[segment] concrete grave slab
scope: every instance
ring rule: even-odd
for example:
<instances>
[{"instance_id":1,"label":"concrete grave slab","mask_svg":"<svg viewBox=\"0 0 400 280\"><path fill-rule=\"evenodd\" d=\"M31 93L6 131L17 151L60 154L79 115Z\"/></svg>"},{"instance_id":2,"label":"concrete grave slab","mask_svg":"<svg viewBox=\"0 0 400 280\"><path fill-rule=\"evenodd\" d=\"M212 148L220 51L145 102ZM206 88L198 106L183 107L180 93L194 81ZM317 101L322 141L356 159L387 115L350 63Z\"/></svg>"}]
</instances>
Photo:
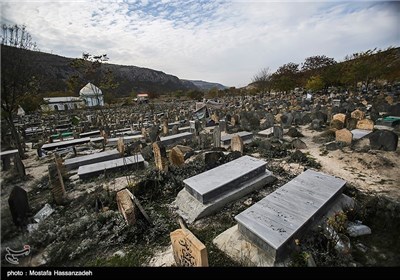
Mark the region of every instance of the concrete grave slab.
<instances>
[{"instance_id":1,"label":"concrete grave slab","mask_svg":"<svg viewBox=\"0 0 400 280\"><path fill-rule=\"evenodd\" d=\"M67 170L77 169L80 166L106 161L116 159L121 157L121 155L115 148L114 150L110 150L98 153L67 159L64 161L64 165Z\"/></svg>"}]
</instances>

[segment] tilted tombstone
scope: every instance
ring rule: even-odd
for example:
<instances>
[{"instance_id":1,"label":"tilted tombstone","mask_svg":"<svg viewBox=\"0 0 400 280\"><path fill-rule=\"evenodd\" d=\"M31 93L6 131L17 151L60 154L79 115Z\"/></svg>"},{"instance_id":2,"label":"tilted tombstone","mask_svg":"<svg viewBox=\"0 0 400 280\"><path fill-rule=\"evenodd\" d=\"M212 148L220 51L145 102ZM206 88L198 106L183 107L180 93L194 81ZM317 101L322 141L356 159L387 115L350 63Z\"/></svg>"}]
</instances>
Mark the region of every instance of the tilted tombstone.
<instances>
[{"instance_id":1,"label":"tilted tombstone","mask_svg":"<svg viewBox=\"0 0 400 280\"><path fill-rule=\"evenodd\" d=\"M177 147L173 147L170 152L169 157L171 164L177 166L181 166L183 165L185 161L183 152L178 148Z\"/></svg>"},{"instance_id":2,"label":"tilted tombstone","mask_svg":"<svg viewBox=\"0 0 400 280\"><path fill-rule=\"evenodd\" d=\"M365 113L363 111L356 109L358 110L353 111L351 114L351 118L353 118L359 120L365 119Z\"/></svg>"},{"instance_id":3,"label":"tilted tombstone","mask_svg":"<svg viewBox=\"0 0 400 280\"><path fill-rule=\"evenodd\" d=\"M189 230L185 229L178 229L171 233L170 234L174 258L177 266L182 267L208 267L208 261L207 250L204 244L197 239Z\"/></svg>"},{"instance_id":4,"label":"tilted tombstone","mask_svg":"<svg viewBox=\"0 0 400 280\"><path fill-rule=\"evenodd\" d=\"M178 126L176 125L175 124L172 128L171 133L173 135L180 133L179 132Z\"/></svg>"},{"instance_id":5,"label":"tilted tombstone","mask_svg":"<svg viewBox=\"0 0 400 280\"><path fill-rule=\"evenodd\" d=\"M227 132L227 128L225 119L223 119L219 121L219 125L220 133L223 132Z\"/></svg>"},{"instance_id":6,"label":"tilted tombstone","mask_svg":"<svg viewBox=\"0 0 400 280\"><path fill-rule=\"evenodd\" d=\"M385 130L377 130L372 133L369 137L370 145L372 149L384 150L387 151L395 151L397 150L398 142L398 135L395 133L391 131Z\"/></svg>"},{"instance_id":7,"label":"tilted tombstone","mask_svg":"<svg viewBox=\"0 0 400 280\"><path fill-rule=\"evenodd\" d=\"M125 220L128 225L133 225L136 223L137 213L136 208L131 198L127 189L123 189L123 190L118 191L116 195L117 204L119 212L122 214Z\"/></svg>"}]
</instances>

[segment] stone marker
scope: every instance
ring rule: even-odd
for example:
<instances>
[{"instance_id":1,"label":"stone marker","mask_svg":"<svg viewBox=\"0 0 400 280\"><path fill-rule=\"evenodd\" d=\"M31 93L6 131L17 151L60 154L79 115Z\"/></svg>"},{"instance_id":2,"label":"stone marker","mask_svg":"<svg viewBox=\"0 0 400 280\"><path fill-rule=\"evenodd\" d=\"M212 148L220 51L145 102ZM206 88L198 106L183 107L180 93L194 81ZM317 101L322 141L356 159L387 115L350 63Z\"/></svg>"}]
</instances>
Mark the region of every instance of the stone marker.
<instances>
[{"instance_id":1,"label":"stone marker","mask_svg":"<svg viewBox=\"0 0 400 280\"><path fill-rule=\"evenodd\" d=\"M10 210L14 224L18 227L21 227L26 225L28 221L27 222L28 215L31 211L29 206L27 192L19 186L15 186L11 192L8 201Z\"/></svg>"},{"instance_id":2,"label":"stone marker","mask_svg":"<svg viewBox=\"0 0 400 280\"><path fill-rule=\"evenodd\" d=\"M174 257L177 266L182 267L208 267L208 261L207 250L204 244L197 239L189 230L185 229L178 229L171 233L170 234Z\"/></svg>"},{"instance_id":3,"label":"stone marker","mask_svg":"<svg viewBox=\"0 0 400 280\"><path fill-rule=\"evenodd\" d=\"M322 173L314 171L309 169L298 176L263 199L239 214L235 218L240 232L245 238L265 251L278 262L283 260L290 255L290 251L295 247L295 239L301 238L313 225L313 221L317 222L326 212L331 204L340 197L346 183L344 180Z\"/></svg>"},{"instance_id":4,"label":"stone marker","mask_svg":"<svg viewBox=\"0 0 400 280\"><path fill-rule=\"evenodd\" d=\"M80 179L84 179L103 174L116 173L114 172L129 170L131 171L144 168L144 159L141 154L137 154L132 156L116 159L106 161L87 165L80 166L78 170L78 175Z\"/></svg>"},{"instance_id":5,"label":"stone marker","mask_svg":"<svg viewBox=\"0 0 400 280\"><path fill-rule=\"evenodd\" d=\"M220 119L219 124L220 132L227 132L227 128L225 119L221 120Z\"/></svg>"},{"instance_id":6,"label":"stone marker","mask_svg":"<svg viewBox=\"0 0 400 280\"><path fill-rule=\"evenodd\" d=\"M216 147L220 147L221 145L221 131L219 126L215 126L214 128L213 135L213 146Z\"/></svg>"},{"instance_id":7,"label":"stone marker","mask_svg":"<svg viewBox=\"0 0 400 280\"><path fill-rule=\"evenodd\" d=\"M120 137L117 142L117 148L118 152L122 155L120 156L123 156L125 152L125 146L123 137Z\"/></svg>"},{"instance_id":8,"label":"stone marker","mask_svg":"<svg viewBox=\"0 0 400 280\"><path fill-rule=\"evenodd\" d=\"M171 149L169 156L170 161L172 165L178 166L182 166L184 163L185 162L184 155L180 149L176 147L175 147Z\"/></svg>"},{"instance_id":9,"label":"stone marker","mask_svg":"<svg viewBox=\"0 0 400 280\"><path fill-rule=\"evenodd\" d=\"M239 115L236 114L231 117L231 122L232 126L237 126L239 123Z\"/></svg>"},{"instance_id":10,"label":"stone marker","mask_svg":"<svg viewBox=\"0 0 400 280\"><path fill-rule=\"evenodd\" d=\"M346 115L341 113L333 115L332 120L338 120L344 124L345 124L346 119Z\"/></svg>"},{"instance_id":11,"label":"stone marker","mask_svg":"<svg viewBox=\"0 0 400 280\"><path fill-rule=\"evenodd\" d=\"M374 122L372 120L366 119L362 119L364 120L359 120L357 123L357 124L356 128L358 129L369 130L373 130L374 126Z\"/></svg>"},{"instance_id":12,"label":"stone marker","mask_svg":"<svg viewBox=\"0 0 400 280\"><path fill-rule=\"evenodd\" d=\"M67 170L70 170L78 168L81 166L96 163L110 160L119 158L122 155L115 149L111 150L109 150L102 152L92 154L73 158L67 159L64 161L64 165Z\"/></svg>"},{"instance_id":13,"label":"stone marker","mask_svg":"<svg viewBox=\"0 0 400 280\"><path fill-rule=\"evenodd\" d=\"M118 191L116 195L117 204L119 212L123 215L128 225L132 225L135 224L136 220L137 213L134 205L129 194L129 192L126 188L122 190Z\"/></svg>"},{"instance_id":14,"label":"stone marker","mask_svg":"<svg viewBox=\"0 0 400 280\"><path fill-rule=\"evenodd\" d=\"M365 119L365 113L363 111L356 109L358 110L353 111L351 114L351 118L353 118L359 120Z\"/></svg>"},{"instance_id":15,"label":"stone marker","mask_svg":"<svg viewBox=\"0 0 400 280\"><path fill-rule=\"evenodd\" d=\"M375 149L389 151L395 151L397 150L398 142L398 135L395 133L391 131L385 130L377 130L372 133L369 137L371 149Z\"/></svg>"},{"instance_id":16,"label":"stone marker","mask_svg":"<svg viewBox=\"0 0 400 280\"><path fill-rule=\"evenodd\" d=\"M159 171L163 171L167 172L168 170L168 163L166 151L165 146L161 143L163 142L158 141L158 142L153 143L153 152L155 160L156 167Z\"/></svg>"},{"instance_id":17,"label":"stone marker","mask_svg":"<svg viewBox=\"0 0 400 280\"><path fill-rule=\"evenodd\" d=\"M231 141L231 150L232 152L237 151L243 154L244 144L242 138L238 135L235 134L232 138Z\"/></svg>"},{"instance_id":18,"label":"stone marker","mask_svg":"<svg viewBox=\"0 0 400 280\"><path fill-rule=\"evenodd\" d=\"M57 204L62 204L64 201L66 193L63 180L61 168L61 164L60 159L55 158L55 164L52 164L48 165L49 179L50 184L51 192L56 203Z\"/></svg>"},{"instance_id":19,"label":"stone marker","mask_svg":"<svg viewBox=\"0 0 400 280\"><path fill-rule=\"evenodd\" d=\"M344 128L345 129L337 130L335 133L336 137L336 141L339 142L343 142L349 144L351 144L353 139L353 135L349 130Z\"/></svg>"},{"instance_id":20,"label":"stone marker","mask_svg":"<svg viewBox=\"0 0 400 280\"><path fill-rule=\"evenodd\" d=\"M1 159L2 161L2 165L3 171L9 170L11 166L11 157L14 157L18 152L18 150L16 149L13 150L5 151L0 152Z\"/></svg>"},{"instance_id":21,"label":"stone marker","mask_svg":"<svg viewBox=\"0 0 400 280\"><path fill-rule=\"evenodd\" d=\"M294 127L290 127L287 133L289 136L293 138L298 137L303 137L305 136Z\"/></svg>"},{"instance_id":22,"label":"stone marker","mask_svg":"<svg viewBox=\"0 0 400 280\"><path fill-rule=\"evenodd\" d=\"M167 136L169 133L168 120L166 119L164 119L163 124L163 132L164 136Z\"/></svg>"},{"instance_id":23,"label":"stone marker","mask_svg":"<svg viewBox=\"0 0 400 280\"><path fill-rule=\"evenodd\" d=\"M307 147L307 145L301 140L297 138L295 139L291 142L291 145L294 147L292 148L299 149L306 149Z\"/></svg>"},{"instance_id":24,"label":"stone marker","mask_svg":"<svg viewBox=\"0 0 400 280\"><path fill-rule=\"evenodd\" d=\"M274 137L280 140L283 138L283 128L280 126L274 126Z\"/></svg>"}]
</instances>

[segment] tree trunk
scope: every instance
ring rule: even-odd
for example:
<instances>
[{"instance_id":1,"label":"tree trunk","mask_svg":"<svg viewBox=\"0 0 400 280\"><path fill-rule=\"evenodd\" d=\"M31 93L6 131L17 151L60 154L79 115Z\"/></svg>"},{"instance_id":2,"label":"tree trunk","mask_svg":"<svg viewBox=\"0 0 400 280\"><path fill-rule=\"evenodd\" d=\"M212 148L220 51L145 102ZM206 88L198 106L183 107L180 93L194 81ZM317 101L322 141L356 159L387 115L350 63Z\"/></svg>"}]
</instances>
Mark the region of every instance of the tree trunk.
<instances>
[{"instance_id":1,"label":"tree trunk","mask_svg":"<svg viewBox=\"0 0 400 280\"><path fill-rule=\"evenodd\" d=\"M12 139L13 139L17 149L18 149L19 154L21 159L25 158L24 149L22 145L20 140L20 136L16 129L14 125L12 114L8 114L10 115L6 117L6 121L8 122L11 132Z\"/></svg>"}]
</instances>

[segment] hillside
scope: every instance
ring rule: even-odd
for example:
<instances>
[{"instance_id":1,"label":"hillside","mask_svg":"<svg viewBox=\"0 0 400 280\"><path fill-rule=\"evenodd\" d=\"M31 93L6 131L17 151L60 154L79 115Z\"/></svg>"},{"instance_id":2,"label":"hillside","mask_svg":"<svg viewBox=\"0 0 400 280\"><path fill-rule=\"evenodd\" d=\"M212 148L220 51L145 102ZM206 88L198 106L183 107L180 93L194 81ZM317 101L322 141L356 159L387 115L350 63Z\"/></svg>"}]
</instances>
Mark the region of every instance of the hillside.
<instances>
[{"instance_id":1,"label":"hillside","mask_svg":"<svg viewBox=\"0 0 400 280\"><path fill-rule=\"evenodd\" d=\"M115 82L119 84L117 88L113 91L117 97L127 96L132 92L149 92L163 94L171 91L197 89L195 85L189 81L184 81L175 76L167 74L163 72L150 69L133 66L126 66L106 63L101 66L101 72L104 73L110 70L113 74ZM45 93L59 91L64 92L68 92L68 80L71 76L76 75L82 77L82 73L79 72L70 65L73 59L51 54L20 49L12 47L1 45L1 58L2 62L9 61L22 55L24 55L31 64L34 74L40 82L40 92ZM80 87L82 87L89 81L82 79ZM77 95L78 91L73 93ZM2 66L7 68L7 65Z\"/></svg>"},{"instance_id":2,"label":"hillside","mask_svg":"<svg viewBox=\"0 0 400 280\"><path fill-rule=\"evenodd\" d=\"M217 88L219 90L223 90L227 88L229 88L228 87L221 84L217 83L208 82L200 80L182 80L191 83L192 83L200 89L205 91L209 90L213 88Z\"/></svg>"}]
</instances>

